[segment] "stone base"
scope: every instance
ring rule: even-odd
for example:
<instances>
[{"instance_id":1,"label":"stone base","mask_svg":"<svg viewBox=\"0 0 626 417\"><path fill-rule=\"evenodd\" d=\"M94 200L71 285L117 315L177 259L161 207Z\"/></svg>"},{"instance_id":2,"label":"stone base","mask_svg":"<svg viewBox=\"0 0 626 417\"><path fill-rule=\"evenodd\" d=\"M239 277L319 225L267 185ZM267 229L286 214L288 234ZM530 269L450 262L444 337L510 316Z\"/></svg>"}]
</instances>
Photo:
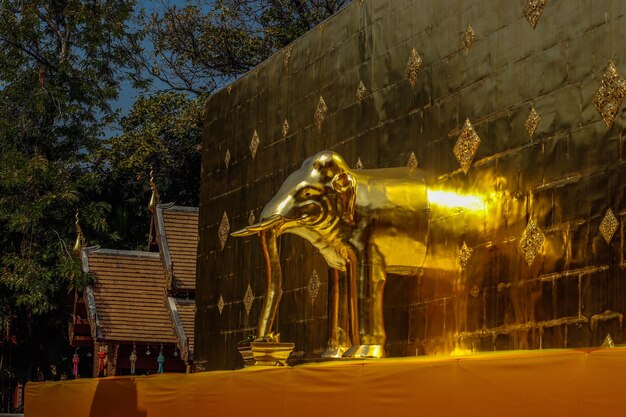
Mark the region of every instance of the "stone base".
<instances>
[{"instance_id":1,"label":"stone base","mask_svg":"<svg viewBox=\"0 0 626 417\"><path fill-rule=\"evenodd\" d=\"M238 343L238 349L244 361L244 367L255 366L287 366L287 360L295 347L294 343L281 343L257 341L247 341Z\"/></svg>"}]
</instances>

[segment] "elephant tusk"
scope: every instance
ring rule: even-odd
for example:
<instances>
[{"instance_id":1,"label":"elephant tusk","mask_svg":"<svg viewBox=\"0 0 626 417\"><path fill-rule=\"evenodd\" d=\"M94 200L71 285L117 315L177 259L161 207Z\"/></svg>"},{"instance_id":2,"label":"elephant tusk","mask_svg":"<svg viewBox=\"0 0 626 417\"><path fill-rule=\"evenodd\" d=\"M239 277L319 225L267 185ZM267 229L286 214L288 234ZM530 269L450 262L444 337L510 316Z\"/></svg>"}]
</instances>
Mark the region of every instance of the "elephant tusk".
<instances>
[{"instance_id":1,"label":"elephant tusk","mask_svg":"<svg viewBox=\"0 0 626 417\"><path fill-rule=\"evenodd\" d=\"M239 230L230 234L235 237L242 237L260 233L261 231L266 230L284 221L283 215L276 214L269 218L253 225L248 226L243 229Z\"/></svg>"},{"instance_id":2,"label":"elephant tusk","mask_svg":"<svg viewBox=\"0 0 626 417\"><path fill-rule=\"evenodd\" d=\"M236 237L243 237L248 236L259 233L254 231L247 229L249 228L245 228L231 233L231 236Z\"/></svg>"}]
</instances>

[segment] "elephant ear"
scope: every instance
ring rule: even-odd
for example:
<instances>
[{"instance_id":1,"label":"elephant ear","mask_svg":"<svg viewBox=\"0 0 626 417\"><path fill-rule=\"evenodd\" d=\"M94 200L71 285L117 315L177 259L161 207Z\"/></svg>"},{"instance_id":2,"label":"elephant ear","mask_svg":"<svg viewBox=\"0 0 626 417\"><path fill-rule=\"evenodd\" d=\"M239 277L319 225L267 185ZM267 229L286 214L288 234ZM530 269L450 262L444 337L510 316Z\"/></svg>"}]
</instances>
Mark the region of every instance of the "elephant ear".
<instances>
[{"instance_id":1,"label":"elephant ear","mask_svg":"<svg viewBox=\"0 0 626 417\"><path fill-rule=\"evenodd\" d=\"M350 173L345 171L339 173L334 176L331 182L332 187L336 191L338 196L337 203L337 208L341 217L346 223L354 223L354 216L356 197L356 178Z\"/></svg>"}]
</instances>

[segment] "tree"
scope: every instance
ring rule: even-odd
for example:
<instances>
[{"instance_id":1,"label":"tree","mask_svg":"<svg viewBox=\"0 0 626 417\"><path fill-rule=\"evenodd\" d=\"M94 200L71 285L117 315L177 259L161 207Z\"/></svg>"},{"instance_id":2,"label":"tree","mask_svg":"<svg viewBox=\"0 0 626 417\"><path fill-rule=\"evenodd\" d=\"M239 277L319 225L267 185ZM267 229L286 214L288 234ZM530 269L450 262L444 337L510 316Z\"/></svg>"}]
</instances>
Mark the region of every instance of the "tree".
<instances>
[{"instance_id":1,"label":"tree","mask_svg":"<svg viewBox=\"0 0 626 417\"><path fill-rule=\"evenodd\" d=\"M150 75L164 83L171 89L199 95L208 94L256 66L277 50L285 46L348 4L350 0L199 0L181 8L174 5L165 4L162 13L143 14L139 19L144 35L152 46L152 50L143 55L136 56L139 62Z\"/></svg>"},{"instance_id":2,"label":"tree","mask_svg":"<svg viewBox=\"0 0 626 417\"><path fill-rule=\"evenodd\" d=\"M141 85L137 69L128 66L128 54L140 51L133 47L138 40L127 25L134 11L134 2L119 0L50 0L30 1L0 0L0 231L0 297L2 304L0 319L10 320L12 332L24 352L31 351L33 358L41 353L39 346L43 346L46 360L57 360L48 348L59 341L46 338L52 328L57 340L64 335L58 329L67 329L65 308L68 292L87 284L79 263L68 248L74 238L73 212L80 206L84 225L96 237L111 239L115 236L107 229L106 216L109 206L100 199L100 182L94 174L88 156L98 145L104 128L114 120L115 113L111 108L111 101L117 98L121 79L131 79ZM50 367L38 362L44 375L50 377Z\"/></svg>"},{"instance_id":3,"label":"tree","mask_svg":"<svg viewBox=\"0 0 626 417\"><path fill-rule=\"evenodd\" d=\"M148 221L149 214L147 209L150 171L153 171L162 202L173 202L179 205L197 206L199 198L200 162L199 146L201 142L202 128L202 99L191 99L185 94L173 92L160 92L150 96L143 96L137 99L128 115L122 118L120 124L122 134L104 141L101 149L93 154L93 160L108 187L103 194L111 197L110 203L114 208L111 218L113 228L125 234L120 242L131 243L143 249L147 243Z\"/></svg>"}]
</instances>

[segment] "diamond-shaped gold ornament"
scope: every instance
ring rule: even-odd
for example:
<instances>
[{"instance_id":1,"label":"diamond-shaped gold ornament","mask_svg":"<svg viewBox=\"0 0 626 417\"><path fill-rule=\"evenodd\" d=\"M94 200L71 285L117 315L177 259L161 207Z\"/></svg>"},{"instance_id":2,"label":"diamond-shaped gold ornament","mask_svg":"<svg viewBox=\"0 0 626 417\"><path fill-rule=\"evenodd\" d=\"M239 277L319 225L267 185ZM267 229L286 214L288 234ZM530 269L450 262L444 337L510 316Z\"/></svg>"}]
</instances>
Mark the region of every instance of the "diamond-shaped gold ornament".
<instances>
[{"instance_id":1,"label":"diamond-shaped gold ornament","mask_svg":"<svg viewBox=\"0 0 626 417\"><path fill-rule=\"evenodd\" d=\"M307 286L307 290L308 294L313 302L316 298L318 294L320 287L321 283L317 274L316 270L314 269L312 274L308 282Z\"/></svg>"},{"instance_id":2,"label":"diamond-shaped gold ornament","mask_svg":"<svg viewBox=\"0 0 626 417\"><path fill-rule=\"evenodd\" d=\"M225 156L224 161L226 168L227 169L228 169L230 160L231 160L231 155L229 149L227 149Z\"/></svg>"},{"instance_id":3,"label":"diamond-shaped gold ornament","mask_svg":"<svg viewBox=\"0 0 626 417\"><path fill-rule=\"evenodd\" d=\"M230 230L230 226L228 217L226 212L224 212L223 215L218 231L218 236L221 247L222 250L225 246L228 236Z\"/></svg>"},{"instance_id":4,"label":"diamond-shaped gold ornament","mask_svg":"<svg viewBox=\"0 0 626 417\"><path fill-rule=\"evenodd\" d=\"M292 54L294 48L294 44L291 44L285 48L282 53L283 59L283 63L285 67L288 67Z\"/></svg>"},{"instance_id":5,"label":"diamond-shaped gold ornament","mask_svg":"<svg viewBox=\"0 0 626 417\"><path fill-rule=\"evenodd\" d=\"M364 166L360 158L358 158L356 165L356 169L360 170L364 168Z\"/></svg>"},{"instance_id":6,"label":"diamond-shaped gold ornament","mask_svg":"<svg viewBox=\"0 0 626 417\"><path fill-rule=\"evenodd\" d=\"M224 301L223 297L221 294L217 304L218 310L220 315L221 315L225 304Z\"/></svg>"},{"instance_id":7,"label":"diamond-shaped gold ornament","mask_svg":"<svg viewBox=\"0 0 626 417\"><path fill-rule=\"evenodd\" d=\"M255 220L255 216L253 211L250 211L248 218L248 225L250 225L254 224Z\"/></svg>"},{"instance_id":8,"label":"diamond-shaped gold ornament","mask_svg":"<svg viewBox=\"0 0 626 417\"><path fill-rule=\"evenodd\" d=\"M367 90L363 82L364 81L360 81L356 92L356 99L359 104L360 104L364 101L367 91Z\"/></svg>"},{"instance_id":9,"label":"diamond-shaped gold ornament","mask_svg":"<svg viewBox=\"0 0 626 417\"><path fill-rule=\"evenodd\" d=\"M227 86L227 91L230 96L232 89L232 84Z\"/></svg>"},{"instance_id":10,"label":"diamond-shaped gold ornament","mask_svg":"<svg viewBox=\"0 0 626 417\"><path fill-rule=\"evenodd\" d=\"M467 50L469 50L474 43L475 41L475 32L473 28L469 23L468 25L464 35L464 45Z\"/></svg>"},{"instance_id":11,"label":"diamond-shaped gold ornament","mask_svg":"<svg viewBox=\"0 0 626 417\"><path fill-rule=\"evenodd\" d=\"M601 346L603 348L614 348L615 346L614 342L609 332L607 335L604 340Z\"/></svg>"},{"instance_id":12,"label":"diamond-shaped gold ornament","mask_svg":"<svg viewBox=\"0 0 626 417\"><path fill-rule=\"evenodd\" d=\"M464 124L464 126L458 138L454 147L453 152L463 171L467 174L479 146L480 142L480 138L475 131L468 117Z\"/></svg>"},{"instance_id":13,"label":"diamond-shaped gold ornament","mask_svg":"<svg viewBox=\"0 0 626 417\"><path fill-rule=\"evenodd\" d=\"M599 227L601 233L607 244L611 244L610 243L613 237L619 226L619 222L610 207L606 213Z\"/></svg>"},{"instance_id":14,"label":"diamond-shaped gold ornament","mask_svg":"<svg viewBox=\"0 0 626 417\"><path fill-rule=\"evenodd\" d=\"M541 119L540 115L537 112L533 106L526 120L524 125L528 133L531 138L532 139L537 128L540 123Z\"/></svg>"},{"instance_id":15,"label":"diamond-shaped gold ornament","mask_svg":"<svg viewBox=\"0 0 626 417\"><path fill-rule=\"evenodd\" d=\"M286 118L283 123L282 130L282 132L283 138L287 136L289 132L289 124Z\"/></svg>"},{"instance_id":16,"label":"diamond-shaped gold ornament","mask_svg":"<svg viewBox=\"0 0 626 417\"><path fill-rule=\"evenodd\" d=\"M545 6L546 0L529 0L524 8L523 13L526 18L533 29L535 29L539 19L541 17L543 10Z\"/></svg>"},{"instance_id":17,"label":"diamond-shaped gold ornament","mask_svg":"<svg viewBox=\"0 0 626 417\"><path fill-rule=\"evenodd\" d=\"M249 314L254 300L254 296L250 285L248 285L243 301L247 316Z\"/></svg>"},{"instance_id":18,"label":"diamond-shaped gold ornament","mask_svg":"<svg viewBox=\"0 0 626 417\"><path fill-rule=\"evenodd\" d=\"M253 159L255 159L258 149L260 142L260 140L257 131L255 130L252 137L249 148Z\"/></svg>"},{"instance_id":19,"label":"diamond-shaped gold ornament","mask_svg":"<svg viewBox=\"0 0 626 417\"><path fill-rule=\"evenodd\" d=\"M622 77L613 61L610 61L604 73L602 83L594 99L593 104L609 128L611 126L626 95L626 80Z\"/></svg>"},{"instance_id":20,"label":"diamond-shaped gold ornament","mask_svg":"<svg viewBox=\"0 0 626 417\"><path fill-rule=\"evenodd\" d=\"M321 129L322 126L326 116L326 114L328 110L327 106L322 96L321 95L317 105L314 117L315 123L318 129Z\"/></svg>"},{"instance_id":21,"label":"diamond-shaped gold ornament","mask_svg":"<svg viewBox=\"0 0 626 417\"><path fill-rule=\"evenodd\" d=\"M465 270L467 266L468 262L471 257L473 250L467 246L466 242L463 242L463 244L459 252L459 260L462 270Z\"/></svg>"},{"instance_id":22,"label":"diamond-shaped gold ornament","mask_svg":"<svg viewBox=\"0 0 626 417\"><path fill-rule=\"evenodd\" d=\"M422 62L422 58L418 53L415 48L413 48L405 69L406 74L409 81L412 87L414 87L417 81L421 68Z\"/></svg>"},{"instance_id":23,"label":"diamond-shaped gold ornament","mask_svg":"<svg viewBox=\"0 0 626 417\"><path fill-rule=\"evenodd\" d=\"M523 234L519 244L520 249L524 255L524 257L529 266L532 264L536 256L539 252L544 241L544 237L540 230L537 228L532 220L529 220L528 224Z\"/></svg>"},{"instance_id":24,"label":"diamond-shaped gold ornament","mask_svg":"<svg viewBox=\"0 0 626 417\"><path fill-rule=\"evenodd\" d=\"M407 167L412 171L414 171L418 166L418 161L414 152L411 152L410 156L407 163Z\"/></svg>"}]
</instances>

